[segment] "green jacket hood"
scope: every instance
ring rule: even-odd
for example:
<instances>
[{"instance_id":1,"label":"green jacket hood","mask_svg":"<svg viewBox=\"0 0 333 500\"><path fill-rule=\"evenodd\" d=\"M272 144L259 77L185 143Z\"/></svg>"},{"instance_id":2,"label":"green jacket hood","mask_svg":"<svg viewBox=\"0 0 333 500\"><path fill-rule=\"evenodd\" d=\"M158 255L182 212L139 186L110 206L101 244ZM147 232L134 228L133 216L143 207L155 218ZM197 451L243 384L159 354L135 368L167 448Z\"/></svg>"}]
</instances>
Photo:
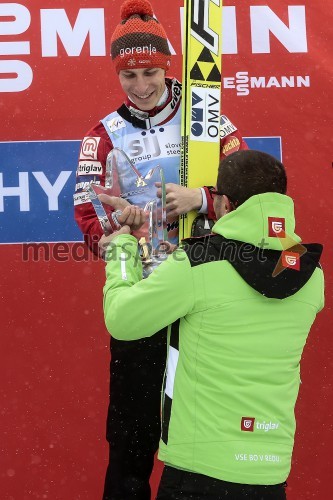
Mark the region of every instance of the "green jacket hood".
<instances>
[{"instance_id":1,"label":"green jacket hood","mask_svg":"<svg viewBox=\"0 0 333 500\"><path fill-rule=\"evenodd\" d=\"M240 207L219 219L213 227L212 231L229 239L245 242L261 248L277 250L282 250L290 247L301 241L301 238L295 234L295 228L294 205L293 200L288 196L276 193L266 193L253 196L243 203Z\"/></svg>"},{"instance_id":2,"label":"green jacket hood","mask_svg":"<svg viewBox=\"0 0 333 500\"><path fill-rule=\"evenodd\" d=\"M184 241L184 247L193 266L203 263L209 254L209 260L227 260L247 283L258 292L269 298L283 299L295 294L306 284L319 264L322 248L321 244L300 244L301 238L294 233L295 227L294 208L293 201L287 196L274 193L266 193L252 197L234 211L222 217L213 227L213 234L198 238L190 238Z\"/></svg>"}]
</instances>

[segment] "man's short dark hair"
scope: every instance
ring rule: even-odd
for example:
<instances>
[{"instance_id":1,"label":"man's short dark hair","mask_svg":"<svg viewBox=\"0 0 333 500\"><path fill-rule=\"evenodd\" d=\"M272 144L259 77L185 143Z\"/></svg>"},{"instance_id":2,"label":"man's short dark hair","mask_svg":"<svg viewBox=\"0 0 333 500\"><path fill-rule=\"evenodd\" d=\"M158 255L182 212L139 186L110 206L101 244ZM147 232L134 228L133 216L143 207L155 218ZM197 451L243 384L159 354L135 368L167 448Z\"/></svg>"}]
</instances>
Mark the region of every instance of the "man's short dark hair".
<instances>
[{"instance_id":1,"label":"man's short dark hair","mask_svg":"<svg viewBox=\"0 0 333 500\"><path fill-rule=\"evenodd\" d=\"M230 198L230 200L238 206L245 202L249 198L254 195L269 192L273 192L285 194L287 187L287 179L284 165L274 157L266 153L254 150L243 150L231 154L221 161L219 167L217 185L217 191L221 192Z\"/></svg>"}]
</instances>

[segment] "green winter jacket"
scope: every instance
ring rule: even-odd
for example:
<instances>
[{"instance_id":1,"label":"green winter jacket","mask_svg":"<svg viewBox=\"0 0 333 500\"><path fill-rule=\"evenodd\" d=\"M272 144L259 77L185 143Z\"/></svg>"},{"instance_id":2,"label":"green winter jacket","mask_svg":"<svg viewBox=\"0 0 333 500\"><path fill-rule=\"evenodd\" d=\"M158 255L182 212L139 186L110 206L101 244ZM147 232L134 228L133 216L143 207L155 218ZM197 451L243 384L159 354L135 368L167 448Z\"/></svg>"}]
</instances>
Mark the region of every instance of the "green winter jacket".
<instances>
[{"instance_id":1,"label":"green winter jacket","mask_svg":"<svg viewBox=\"0 0 333 500\"><path fill-rule=\"evenodd\" d=\"M318 263L322 249L320 245L300 245L300 239L294 232L295 227L293 203L289 197L274 193L266 193L252 197L234 211L220 219L213 228L214 235L188 240L146 279L142 280L142 270L137 251L137 241L130 235L119 235L110 246L104 291L104 312L107 329L116 339L131 340L149 336L169 324L167 365L162 396L162 429L159 458L171 466L231 482L250 484L276 484L285 481L289 473L295 432L294 409L300 382L300 358L312 323L324 304L324 286L323 273ZM284 252L292 246L292 253Z\"/></svg>"}]
</instances>

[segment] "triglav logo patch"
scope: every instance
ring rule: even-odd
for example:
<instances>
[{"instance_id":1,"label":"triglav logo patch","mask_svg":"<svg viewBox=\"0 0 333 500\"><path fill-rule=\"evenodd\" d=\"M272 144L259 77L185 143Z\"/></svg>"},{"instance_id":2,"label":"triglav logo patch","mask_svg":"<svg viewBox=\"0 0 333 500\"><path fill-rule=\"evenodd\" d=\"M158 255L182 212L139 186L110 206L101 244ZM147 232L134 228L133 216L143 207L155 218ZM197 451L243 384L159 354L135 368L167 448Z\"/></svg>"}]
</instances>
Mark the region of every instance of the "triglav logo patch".
<instances>
[{"instance_id":1,"label":"triglav logo patch","mask_svg":"<svg viewBox=\"0 0 333 500\"><path fill-rule=\"evenodd\" d=\"M254 430L254 428L255 418L251 417L242 417L241 422L241 429L242 431L253 432Z\"/></svg>"},{"instance_id":2,"label":"triglav logo patch","mask_svg":"<svg viewBox=\"0 0 333 500\"><path fill-rule=\"evenodd\" d=\"M287 251L283 251L282 254L281 259L281 263L284 268L289 268L294 269L299 271L300 269L300 254L295 252Z\"/></svg>"},{"instance_id":3,"label":"triglav logo patch","mask_svg":"<svg viewBox=\"0 0 333 500\"><path fill-rule=\"evenodd\" d=\"M285 218L268 217L268 236L271 237L285 238Z\"/></svg>"}]
</instances>

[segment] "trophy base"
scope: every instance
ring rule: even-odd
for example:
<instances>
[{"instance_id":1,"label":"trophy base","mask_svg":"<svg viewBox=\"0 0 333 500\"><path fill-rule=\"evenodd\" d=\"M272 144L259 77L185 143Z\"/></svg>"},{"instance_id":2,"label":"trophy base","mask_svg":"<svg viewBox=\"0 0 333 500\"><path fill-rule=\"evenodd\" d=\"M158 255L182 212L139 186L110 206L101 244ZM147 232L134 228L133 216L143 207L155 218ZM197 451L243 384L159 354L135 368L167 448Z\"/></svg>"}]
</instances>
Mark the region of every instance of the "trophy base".
<instances>
[{"instance_id":1,"label":"trophy base","mask_svg":"<svg viewBox=\"0 0 333 500\"><path fill-rule=\"evenodd\" d=\"M142 261L143 275L143 279L146 279L163 261L167 258L167 254L159 254L158 256L154 256L150 258L151 259L145 261L145 260Z\"/></svg>"}]
</instances>

